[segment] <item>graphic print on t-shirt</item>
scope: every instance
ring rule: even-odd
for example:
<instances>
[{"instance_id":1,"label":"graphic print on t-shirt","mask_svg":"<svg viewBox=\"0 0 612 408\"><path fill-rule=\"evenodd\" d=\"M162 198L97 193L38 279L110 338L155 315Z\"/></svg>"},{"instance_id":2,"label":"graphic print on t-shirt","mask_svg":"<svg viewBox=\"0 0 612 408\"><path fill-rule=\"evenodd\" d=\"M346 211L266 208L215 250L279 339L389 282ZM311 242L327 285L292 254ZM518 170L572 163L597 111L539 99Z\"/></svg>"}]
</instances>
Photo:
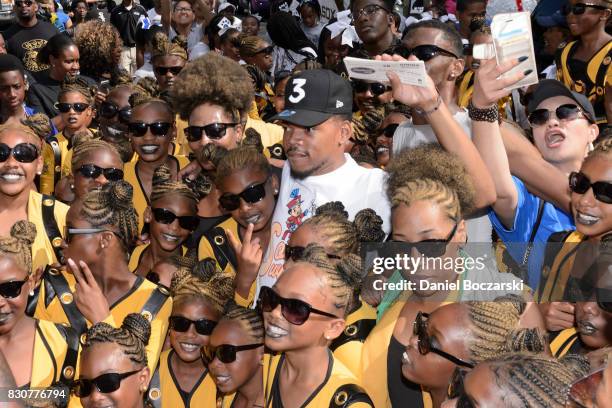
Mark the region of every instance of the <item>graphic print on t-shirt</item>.
<instances>
[{"instance_id":1,"label":"graphic print on t-shirt","mask_svg":"<svg viewBox=\"0 0 612 408\"><path fill-rule=\"evenodd\" d=\"M39 51L42 47L46 45L47 40L41 39L35 39L24 42L22 45L24 52L23 61L24 67L27 71L34 72L38 72L43 71L49 68L51 66L44 64L40 64L37 60L37 56Z\"/></svg>"}]
</instances>

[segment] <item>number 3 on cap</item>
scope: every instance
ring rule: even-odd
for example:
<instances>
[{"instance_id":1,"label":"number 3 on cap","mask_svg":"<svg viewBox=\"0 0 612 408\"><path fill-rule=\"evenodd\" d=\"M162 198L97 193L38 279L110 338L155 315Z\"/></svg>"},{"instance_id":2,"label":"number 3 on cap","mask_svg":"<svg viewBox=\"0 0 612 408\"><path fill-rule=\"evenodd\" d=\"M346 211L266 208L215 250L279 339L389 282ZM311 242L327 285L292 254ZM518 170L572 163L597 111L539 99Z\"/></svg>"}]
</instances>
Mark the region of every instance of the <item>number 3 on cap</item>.
<instances>
[{"instance_id":1,"label":"number 3 on cap","mask_svg":"<svg viewBox=\"0 0 612 408\"><path fill-rule=\"evenodd\" d=\"M306 79L302 78L297 78L292 81L293 85L294 85L292 94L289 96L288 100L292 103L297 103L301 101L306 95L305 91L304 91L303 87L306 83Z\"/></svg>"}]
</instances>

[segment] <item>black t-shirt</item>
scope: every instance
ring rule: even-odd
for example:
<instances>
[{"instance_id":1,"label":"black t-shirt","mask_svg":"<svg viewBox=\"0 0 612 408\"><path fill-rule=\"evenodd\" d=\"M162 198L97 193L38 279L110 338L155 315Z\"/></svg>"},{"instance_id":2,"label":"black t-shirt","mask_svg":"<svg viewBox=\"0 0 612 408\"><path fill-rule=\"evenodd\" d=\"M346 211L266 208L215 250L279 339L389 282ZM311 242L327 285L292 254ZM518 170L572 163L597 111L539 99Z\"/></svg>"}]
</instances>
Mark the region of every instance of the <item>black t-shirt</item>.
<instances>
[{"instance_id":1,"label":"black t-shirt","mask_svg":"<svg viewBox=\"0 0 612 408\"><path fill-rule=\"evenodd\" d=\"M135 47L136 43L136 34L138 23L147 16L146 10L140 4L133 4L129 11L123 4L118 4L111 12L111 17L110 15L111 22L117 29L123 42L123 45L127 47Z\"/></svg>"},{"instance_id":2,"label":"black t-shirt","mask_svg":"<svg viewBox=\"0 0 612 408\"><path fill-rule=\"evenodd\" d=\"M39 50L44 46L51 37L59 33L56 27L48 22L40 21L32 27L23 27L17 23L12 24L3 35L5 39L7 47L7 52L16 56L22 60L25 69L33 74L38 78L42 72L48 69L48 66L38 63L36 58Z\"/></svg>"},{"instance_id":3,"label":"black t-shirt","mask_svg":"<svg viewBox=\"0 0 612 408\"><path fill-rule=\"evenodd\" d=\"M60 112L56 109L55 104L58 100L61 85L61 81L57 81L49 76L47 70L38 77L38 82L30 84L30 87L26 96L26 104L37 112L44 113L51 118L57 116ZM85 76L80 76L80 78L85 80L90 86L95 86L97 85L95 81Z\"/></svg>"}]
</instances>

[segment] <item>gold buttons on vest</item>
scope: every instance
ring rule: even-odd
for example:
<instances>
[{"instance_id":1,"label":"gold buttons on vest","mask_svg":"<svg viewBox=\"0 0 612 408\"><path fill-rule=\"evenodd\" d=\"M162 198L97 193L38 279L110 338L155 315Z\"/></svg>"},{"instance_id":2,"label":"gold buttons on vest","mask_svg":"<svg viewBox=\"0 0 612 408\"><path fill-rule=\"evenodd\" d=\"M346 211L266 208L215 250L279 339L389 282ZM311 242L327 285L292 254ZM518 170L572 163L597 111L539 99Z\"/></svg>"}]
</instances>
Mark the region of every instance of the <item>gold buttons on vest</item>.
<instances>
[{"instance_id":1,"label":"gold buttons on vest","mask_svg":"<svg viewBox=\"0 0 612 408\"><path fill-rule=\"evenodd\" d=\"M224 237L220 235L216 235L214 238L214 241L216 245L222 245L226 242L225 241Z\"/></svg>"},{"instance_id":2,"label":"gold buttons on vest","mask_svg":"<svg viewBox=\"0 0 612 408\"><path fill-rule=\"evenodd\" d=\"M157 400L160 398L161 394L161 392L159 388L151 388L149 391L148 395L151 400Z\"/></svg>"},{"instance_id":3,"label":"gold buttons on vest","mask_svg":"<svg viewBox=\"0 0 612 408\"><path fill-rule=\"evenodd\" d=\"M150 311L145 310L141 313L143 317L145 317L150 323L152 320L152 315Z\"/></svg>"},{"instance_id":4,"label":"gold buttons on vest","mask_svg":"<svg viewBox=\"0 0 612 408\"><path fill-rule=\"evenodd\" d=\"M51 199L47 198L48 199L44 199L42 203L44 204L42 205L49 207L53 205L54 203L55 202Z\"/></svg>"},{"instance_id":5,"label":"gold buttons on vest","mask_svg":"<svg viewBox=\"0 0 612 408\"><path fill-rule=\"evenodd\" d=\"M72 293L68 292L65 292L60 295L60 300L63 304L67 305L73 302L74 299Z\"/></svg>"},{"instance_id":6,"label":"gold buttons on vest","mask_svg":"<svg viewBox=\"0 0 612 408\"><path fill-rule=\"evenodd\" d=\"M63 376L68 379L72 379L75 373L74 367L70 366L68 366L64 368L63 372Z\"/></svg>"},{"instance_id":7,"label":"gold buttons on vest","mask_svg":"<svg viewBox=\"0 0 612 408\"><path fill-rule=\"evenodd\" d=\"M339 406L343 406L347 401L348 400L348 396L347 392L343 391L341 391L334 395L334 403Z\"/></svg>"},{"instance_id":8,"label":"gold buttons on vest","mask_svg":"<svg viewBox=\"0 0 612 408\"><path fill-rule=\"evenodd\" d=\"M52 240L52 246L56 248L60 247L62 243L62 239L61 237L57 237Z\"/></svg>"},{"instance_id":9,"label":"gold buttons on vest","mask_svg":"<svg viewBox=\"0 0 612 408\"><path fill-rule=\"evenodd\" d=\"M158 289L163 295L168 296L170 295L170 292L166 288L162 286L158 286Z\"/></svg>"},{"instance_id":10,"label":"gold buttons on vest","mask_svg":"<svg viewBox=\"0 0 612 408\"><path fill-rule=\"evenodd\" d=\"M54 268L50 268L48 271L50 275L56 276L60 274L60 271L58 269Z\"/></svg>"},{"instance_id":11,"label":"gold buttons on vest","mask_svg":"<svg viewBox=\"0 0 612 408\"><path fill-rule=\"evenodd\" d=\"M86 345L85 344L87 340L87 338L86 333L83 333L80 337L80 342L82 345Z\"/></svg>"},{"instance_id":12,"label":"gold buttons on vest","mask_svg":"<svg viewBox=\"0 0 612 408\"><path fill-rule=\"evenodd\" d=\"M350 337L354 336L358 331L358 329L356 325L348 325L344 330L345 335L349 336Z\"/></svg>"}]
</instances>

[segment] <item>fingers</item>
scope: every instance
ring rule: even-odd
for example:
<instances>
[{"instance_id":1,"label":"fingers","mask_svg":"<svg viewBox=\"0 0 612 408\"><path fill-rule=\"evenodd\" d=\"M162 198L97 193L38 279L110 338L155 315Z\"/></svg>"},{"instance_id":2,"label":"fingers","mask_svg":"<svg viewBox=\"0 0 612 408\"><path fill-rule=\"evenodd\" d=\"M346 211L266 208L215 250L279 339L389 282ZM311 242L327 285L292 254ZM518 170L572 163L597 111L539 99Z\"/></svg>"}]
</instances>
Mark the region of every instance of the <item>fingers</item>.
<instances>
[{"instance_id":1,"label":"fingers","mask_svg":"<svg viewBox=\"0 0 612 408\"><path fill-rule=\"evenodd\" d=\"M243 240L243 245L247 245L250 244L252 237L254 226L252 223L249 223L246 230Z\"/></svg>"},{"instance_id":2,"label":"fingers","mask_svg":"<svg viewBox=\"0 0 612 408\"><path fill-rule=\"evenodd\" d=\"M68 267L75 278L77 284L84 281L84 279L80 269L74 261L70 258L68 258L67 261Z\"/></svg>"},{"instance_id":3,"label":"fingers","mask_svg":"<svg viewBox=\"0 0 612 408\"><path fill-rule=\"evenodd\" d=\"M572 315L573 317L575 308L574 305L568 302L557 302L553 303L553 308L562 313Z\"/></svg>"},{"instance_id":4,"label":"fingers","mask_svg":"<svg viewBox=\"0 0 612 408\"><path fill-rule=\"evenodd\" d=\"M233 250L236 254L240 254L242 250L242 245L235 235L234 235L232 231L228 230L225 231L231 246Z\"/></svg>"},{"instance_id":5,"label":"fingers","mask_svg":"<svg viewBox=\"0 0 612 408\"><path fill-rule=\"evenodd\" d=\"M83 261L79 261L79 265L81 269L83 277L84 277L85 281L88 285L95 286L97 286L97 284L90 269L87 264Z\"/></svg>"},{"instance_id":6,"label":"fingers","mask_svg":"<svg viewBox=\"0 0 612 408\"><path fill-rule=\"evenodd\" d=\"M389 79L391 87L392 87L394 95L394 97L396 97L395 92L399 90L401 86L402 85L399 77L396 73L392 71L390 71L386 72L386 74Z\"/></svg>"}]
</instances>

